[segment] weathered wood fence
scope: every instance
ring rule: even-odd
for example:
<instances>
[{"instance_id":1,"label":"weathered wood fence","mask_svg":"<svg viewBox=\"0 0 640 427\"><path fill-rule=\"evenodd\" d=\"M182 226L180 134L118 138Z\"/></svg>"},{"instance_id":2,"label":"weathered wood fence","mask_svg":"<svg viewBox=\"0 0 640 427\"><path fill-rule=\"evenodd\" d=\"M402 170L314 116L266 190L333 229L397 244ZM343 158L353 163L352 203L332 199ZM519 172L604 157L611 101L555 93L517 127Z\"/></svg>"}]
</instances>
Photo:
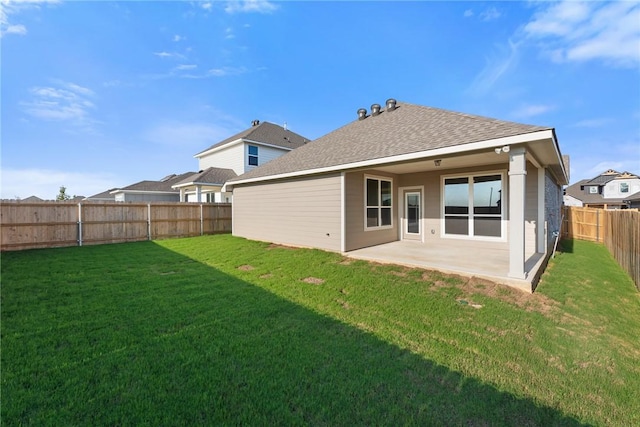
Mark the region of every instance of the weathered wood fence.
<instances>
[{"instance_id":1,"label":"weathered wood fence","mask_svg":"<svg viewBox=\"0 0 640 427\"><path fill-rule=\"evenodd\" d=\"M640 291L640 213L637 209L617 210L609 210L593 208L571 207L566 206L562 209L564 217L562 231L562 238L594 241L605 245L624 270L628 272Z\"/></svg>"},{"instance_id":2,"label":"weathered wood fence","mask_svg":"<svg viewBox=\"0 0 640 427\"><path fill-rule=\"evenodd\" d=\"M231 232L231 204L156 203L48 202L29 203L25 202L3 202L0 206L0 251L83 245L89 245L159 239L173 237L182 237Z\"/></svg>"}]
</instances>

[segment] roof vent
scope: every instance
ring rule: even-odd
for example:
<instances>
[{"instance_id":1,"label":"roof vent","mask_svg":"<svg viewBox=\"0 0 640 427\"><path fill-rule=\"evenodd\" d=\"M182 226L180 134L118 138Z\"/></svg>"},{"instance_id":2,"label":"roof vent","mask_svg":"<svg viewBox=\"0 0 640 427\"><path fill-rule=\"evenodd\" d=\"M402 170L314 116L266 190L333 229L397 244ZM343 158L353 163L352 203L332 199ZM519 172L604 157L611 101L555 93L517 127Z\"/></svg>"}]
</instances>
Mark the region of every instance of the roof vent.
<instances>
[{"instance_id":1,"label":"roof vent","mask_svg":"<svg viewBox=\"0 0 640 427\"><path fill-rule=\"evenodd\" d=\"M253 127L258 126L260 123L260 121L256 119L257 120L252 120L251 124L252 126Z\"/></svg>"},{"instance_id":2,"label":"roof vent","mask_svg":"<svg viewBox=\"0 0 640 427\"><path fill-rule=\"evenodd\" d=\"M378 104L372 104L371 108L371 112L372 116L376 116L380 114L380 112L381 106Z\"/></svg>"},{"instance_id":3,"label":"roof vent","mask_svg":"<svg viewBox=\"0 0 640 427\"><path fill-rule=\"evenodd\" d=\"M363 108L361 108L357 110L358 118L358 120L363 120L366 118L367 110Z\"/></svg>"},{"instance_id":4,"label":"roof vent","mask_svg":"<svg viewBox=\"0 0 640 427\"><path fill-rule=\"evenodd\" d=\"M396 109L396 105L397 103L395 99L391 98L386 101L386 109L388 112L392 111Z\"/></svg>"}]
</instances>

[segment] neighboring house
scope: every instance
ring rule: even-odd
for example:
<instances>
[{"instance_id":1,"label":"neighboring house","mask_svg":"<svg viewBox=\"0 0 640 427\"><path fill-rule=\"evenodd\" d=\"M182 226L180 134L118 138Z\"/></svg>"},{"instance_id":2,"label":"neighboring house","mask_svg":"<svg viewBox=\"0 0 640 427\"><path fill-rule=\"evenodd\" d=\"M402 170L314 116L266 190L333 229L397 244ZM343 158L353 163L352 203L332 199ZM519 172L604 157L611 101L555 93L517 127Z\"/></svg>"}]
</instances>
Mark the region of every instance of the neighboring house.
<instances>
[{"instance_id":1,"label":"neighboring house","mask_svg":"<svg viewBox=\"0 0 640 427\"><path fill-rule=\"evenodd\" d=\"M222 187L228 179L240 175L283 155L294 149L302 146L307 143L308 139L276 124L254 120L251 127L220 142L195 155L199 162L199 173L174 185L173 188L180 191L180 201L187 201L191 202L208 201L224 202L231 201L231 192L221 192Z\"/></svg>"},{"instance_id":2,"label":"neighboring house","mask_svg":"<svg viewBox=\"0 0 640 427\"><path fill-rule=\"evenodd\" d=\"M22 199L18 201L25 202L40 202L44 201L44 200L34 195L33 195L23 199Z\"/></svg>"},{"instance_id":3,"label":"neighboring house","mask_svg":"<svg viewBox=\"0 0 640 427\"><path fill-rule=\"evenodd\" d=\"M111 193L116 190L117 190L117 188L113 188L106 191L87 197L83 200L88 201L114 202L115 200L115 195Z\"/></svg>"},{"instance_id":4,"label":"neighboring house","mask_svg":"<svg viewBox=\"0 0 640 427\"><path fill-rule=\"evenodd\" d=\"M635 195L640 194L640 178L636 175L626 172L621 173L610 169L594 178L582 180L566 188L563 200L566 206L592 207L596 208L613 209L625 209L632 206L625 200L633 200Z\"/></svg>"},{"instance_id":5,"label":"neighboring house","mask_svg":"<svg viewBox=\"0 0 640 427\"><path fill-rule=\"evenodd\" d=\"M425 267L486 277L532 291L542 271L560 225L562 186L567 184L567 172L553 128L521 124L405 103L389 99L384 110L374 103L370 116L364 109L358 110L358 119L275 160L228 181L224 189L234 191L233 235L287 245L317 248L344 253L351 256Z\"/></svg>"},{"instance_id":6,"label":"neighboring house","mask_svg":"<svg viewBox=\"0 0 640 427\"><path fill-rule=\"evenodd\" d=\"M172 186L190 176L194 175L194 172L188 172L178 175L172 174L159 181L154 181L146 180L121 188L115 189L109 192L114 196L114 200L118 202L180 202L180 192L172 188Z\"/></svg>"},{"instance_id":7,"label":"neighboring house","mask_svg":"<svg viewBox=\"0 0 640 427\"><path fill-rule=\"evenodd\" d=\"M639 192L624 200L624 201L630 209L640 209L640 192Z\"/></svg>"}]
</instances>

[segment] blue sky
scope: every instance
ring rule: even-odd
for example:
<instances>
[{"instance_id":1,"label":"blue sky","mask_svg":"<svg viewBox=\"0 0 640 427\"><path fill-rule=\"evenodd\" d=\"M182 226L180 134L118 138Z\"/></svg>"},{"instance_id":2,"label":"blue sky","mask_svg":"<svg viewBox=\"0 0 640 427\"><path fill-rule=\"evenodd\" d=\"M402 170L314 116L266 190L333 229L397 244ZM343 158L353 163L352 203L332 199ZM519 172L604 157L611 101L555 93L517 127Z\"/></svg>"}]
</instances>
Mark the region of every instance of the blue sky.
<instances>
[{"instance_id":1,"label":"blue sky","mask_svg":"<svg viewBox=\"0 0 640 427\"><path fill-rule=\"evenodd\" d=\"M392 97L402 101L520 122L555 127L562 152L571 156L571 182L597 175L609 168L640 174L640 2L391 2L141 1L137 2L2 0L1 27L1 198L28 197L54 198L62 184L70 194L86 196L146 179L159 179L168 174L198 170L194 154L249 126L253 119L287 125L292 130L312 140L357 118L356 110Z\"/></svg>"}]
</instances>

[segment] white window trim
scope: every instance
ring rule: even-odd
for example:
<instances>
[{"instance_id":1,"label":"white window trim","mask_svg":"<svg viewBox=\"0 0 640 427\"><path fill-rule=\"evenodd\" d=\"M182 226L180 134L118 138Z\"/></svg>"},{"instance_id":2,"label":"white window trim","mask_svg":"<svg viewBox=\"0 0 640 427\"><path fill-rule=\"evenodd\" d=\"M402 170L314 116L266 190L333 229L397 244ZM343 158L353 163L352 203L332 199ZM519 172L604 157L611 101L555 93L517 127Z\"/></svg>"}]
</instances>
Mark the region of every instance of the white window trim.
<instances>
[{"instance_id":1,"label":"white window trim","mask_svg":"<svg viewBox=\"0 0 640 427\"><path fill-rule=\"evenodd\" d=\"M246 152L246 166L249 167L255 168L255 167L259 166L259 153L260 151L258 146L257 145L247 144L246 147L247 147ZM257 151L257 155L250 154L250 147L255 147ZM250 157L255 157L256 159L256 165L252 165L249 161Z\"/></svg>"},{"instance_id":2,"label":"white window trim","mask_svg":"<svg viewBox=\"0 0 640 427\"><path fill-rule=\"evenodd\" d=\"M440 191L441 225L441 230L440 234L441 238L452 239L482 241L503 242L507 241L508 196L508 181L506 178L507 174L505 170L490 170L488 171L482 171L466 174L461 174L441 175ZM445 225L445 180L453 178L469 178L471 184L474 177L483 176L500 175L502 184L501 221L501 237L481 236L474 236L473 233L473 206L472 202L473 198L472 185L469 186L469 196L470 200L469 213L468 217L470 222L470 234L463 235L455 234L446 234Z\"/></svg>"},{"instance_id":3,"label":"white window trim","mask_svg":"<svg viewBox=\"0 0 640 427\"><path fill-rule=\"evenodd\" d=\"M392 229L394 226L393 215L394 217L394 187L393 178L384 176L371 175L365 174L363 181L363 203L364 207L363 209L364 231L376 231L388 229ZM367 208L374 208L367 205L367 179L378 180L378 190L380 193L380 181L388 181L391 185L391 206L389 206L391 213L391 224L384 226L380 225L372 227L367 227ZM378 215L379 225L381 222L381 215L382 201L380 197L378 208Z\"/></svg>"}]
</instances>

